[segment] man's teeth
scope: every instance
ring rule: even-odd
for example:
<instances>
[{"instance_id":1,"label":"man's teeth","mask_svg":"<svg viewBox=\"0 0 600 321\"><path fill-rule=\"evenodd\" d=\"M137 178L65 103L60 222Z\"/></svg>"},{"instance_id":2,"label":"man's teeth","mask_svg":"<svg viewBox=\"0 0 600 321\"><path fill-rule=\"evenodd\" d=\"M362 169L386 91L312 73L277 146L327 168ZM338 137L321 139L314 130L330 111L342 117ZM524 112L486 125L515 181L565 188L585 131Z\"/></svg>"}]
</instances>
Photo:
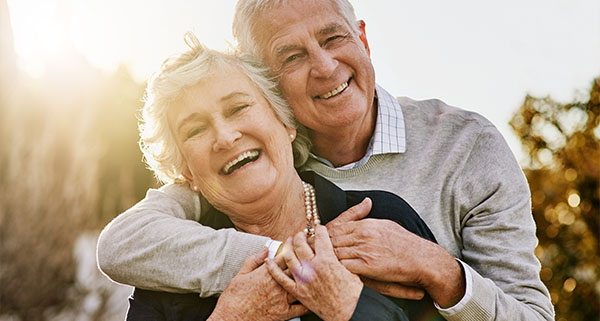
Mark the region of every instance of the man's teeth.
<instances>
[{"instance_id":1,"label":"man's teeth","mask_svg":"<svg viewBox=\"0 0 600 321\"><path fill-rule=\"evenodd\" d=\"M257 150L253 150L242 153L241 155L240 155L235 159L227 163L222 169L225 174L227 174L231 173L234 169L232 170L233 167L243 161L247 159L250 159L255 158L259 155L259 151Z\"/></svg>"},{"instance_id":2,"label":"man's teeth","mask_svg":"<svg viewBox=\"0 0 600 321\"><path fill-rule=\"evenodd\" d=\"M333 90L325 94L320 96L320 98L325 99L327 99L338 94L344 90L348 85L348 82L345 82Z\"/></svg>"}]
</instances>

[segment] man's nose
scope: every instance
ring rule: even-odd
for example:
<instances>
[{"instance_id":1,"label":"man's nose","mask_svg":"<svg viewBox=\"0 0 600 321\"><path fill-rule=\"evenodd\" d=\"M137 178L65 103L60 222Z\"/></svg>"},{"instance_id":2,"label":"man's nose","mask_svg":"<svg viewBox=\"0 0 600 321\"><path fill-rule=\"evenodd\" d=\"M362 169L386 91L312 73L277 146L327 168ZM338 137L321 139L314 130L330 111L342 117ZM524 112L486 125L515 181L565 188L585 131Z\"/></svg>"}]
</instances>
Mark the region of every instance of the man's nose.
<instances>
[{"instance_id":1,"label":"man's nose","mask_svg":"<svg viewBox=\"0 0 600 321\"><path fill-rule=\"evenodd\" d=\"M327 78L333 74L339 64L337 60L333 57L331 53L326 50L322 48L318 48L312 52L311 59L311 76L315 78Z\"/></svg>"},{"instance_id":2,"label":"man's nose","mask_svg":"<svg viewBox=\"0 0 600 321\"><path fill-rule=\"evenodd\" d=\"M214 135L213 151L217 152L218 151L226 150L232 148L234 144L242 135L237 128L229 124L223 123L225 122L221 122L216 124L214 128Z\"/></svg>"}]
</instances>

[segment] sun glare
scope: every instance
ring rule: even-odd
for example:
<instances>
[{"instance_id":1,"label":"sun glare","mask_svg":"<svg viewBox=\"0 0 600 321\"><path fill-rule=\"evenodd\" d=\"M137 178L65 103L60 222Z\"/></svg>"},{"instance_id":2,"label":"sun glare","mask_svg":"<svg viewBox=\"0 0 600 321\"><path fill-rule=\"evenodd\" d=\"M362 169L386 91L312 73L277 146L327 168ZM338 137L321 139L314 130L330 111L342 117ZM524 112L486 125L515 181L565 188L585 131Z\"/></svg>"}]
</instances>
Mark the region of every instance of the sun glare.
<instances>
[{"instance_id":1,"label":"sun glare","mask_svg":"<svg viewBox=\"0 0 600 321\"><path fill-rule=\"evenodd\" d=\"M64 12L61 12L59 4L55 1L9 0L8 3L14 37L14 41L15 51L17 55L19 68L23 70L34 77L41 76L44 72L47 64L61 59L61 57L68 48L69 41L66 37L66 32L68 21Z\"/></svg>"}]
</instances>

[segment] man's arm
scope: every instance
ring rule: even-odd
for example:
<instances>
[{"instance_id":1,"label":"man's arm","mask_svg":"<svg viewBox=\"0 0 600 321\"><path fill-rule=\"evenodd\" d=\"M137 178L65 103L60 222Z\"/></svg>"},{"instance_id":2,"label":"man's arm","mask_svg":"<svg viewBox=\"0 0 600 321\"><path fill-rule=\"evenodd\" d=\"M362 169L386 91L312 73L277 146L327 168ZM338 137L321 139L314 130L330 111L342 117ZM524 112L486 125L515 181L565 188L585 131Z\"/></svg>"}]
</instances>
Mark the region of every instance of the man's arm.
<instances>
[{"instance_id":1,"label":"man's arm","mask_svg":"<svg viewBox=\"0 0 600 321\"><path fill-rule=\"evenodd\" d=\"M445 315L448 320L467 320L470 314L479 311L483 320L554 320L554 313L547 288L539 278L540 264L533 252L537 243L535 234L536 228L531 211L530 192L524 175L508 146L495 127L490 124L484 127L470 154L454 187L456 212L461 213L462 260L472 276L472 297L464 306Z\"/></svg>"},{"instance_id":2,"label":"man's arm","mask_svg":"<svg viewBox=\"0 0 600 321\"><path fill-rule=\"evenodd\" d=\"M439 311L449 320L554 320L554 313L547 289L539 278L540 263L533 254L536 243L534 222L531 213L527 183L521 170L499 132L490 124L484 127L470 152L464 156L465 161L452 188L453 211L460 214L460 229L462 264L470 278L463 280L470 290L470 296L451 300L457 305ZM461 286L459 282L436 282L450 277L449 272L455 276L461 275L458 263L447 253L435 252L443 249L436 245L410 236L409 232L377 220L364 220L346 224L330 229L336 253L345 266L353 272L381 280L425 287L435 300L434 293L446 286L451 294L453 285ZM441 260L455 266L450 270Z\"/></svg>"},{"instance_id":3,"label":"man's arm","mask_svg":"<svg viewBox=\"0 0 600 321\"><path fill-rule=\"evenodd\" d=\"M177 292L199 292L201 296L210 296L223 291L228 283L237 273L246 257L259 251L269 238L238 232L233 229L215 230L197 223L200 216L200 201L198 195L192 192L185 185L169 184L158 190L149 190L145 198L133 207L120 215L104 228L100 236L97 251L98 265L103 272L114 281L150 290Z\"/></svg>"}]
</instances>

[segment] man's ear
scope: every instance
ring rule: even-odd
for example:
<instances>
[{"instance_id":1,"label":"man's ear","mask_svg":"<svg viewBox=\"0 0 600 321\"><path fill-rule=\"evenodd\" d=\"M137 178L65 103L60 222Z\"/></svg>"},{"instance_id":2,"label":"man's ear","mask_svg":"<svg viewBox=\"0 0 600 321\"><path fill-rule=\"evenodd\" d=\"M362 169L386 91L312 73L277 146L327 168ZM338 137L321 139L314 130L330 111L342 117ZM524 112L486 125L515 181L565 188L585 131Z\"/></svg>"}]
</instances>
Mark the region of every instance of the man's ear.
<instances>
[{"instance_id":1,"label":"man's ear","mask_svg":"<svg viewBox=\"0 0 600 321\"><path fill-rule=\"evenodd\" d=\"M367 39L365 30L366 24L364 20L360 20L359 22L359 26L360 32L359 37L365 48L370 58L370 50Z\"/></svg>"}]
</instances>

